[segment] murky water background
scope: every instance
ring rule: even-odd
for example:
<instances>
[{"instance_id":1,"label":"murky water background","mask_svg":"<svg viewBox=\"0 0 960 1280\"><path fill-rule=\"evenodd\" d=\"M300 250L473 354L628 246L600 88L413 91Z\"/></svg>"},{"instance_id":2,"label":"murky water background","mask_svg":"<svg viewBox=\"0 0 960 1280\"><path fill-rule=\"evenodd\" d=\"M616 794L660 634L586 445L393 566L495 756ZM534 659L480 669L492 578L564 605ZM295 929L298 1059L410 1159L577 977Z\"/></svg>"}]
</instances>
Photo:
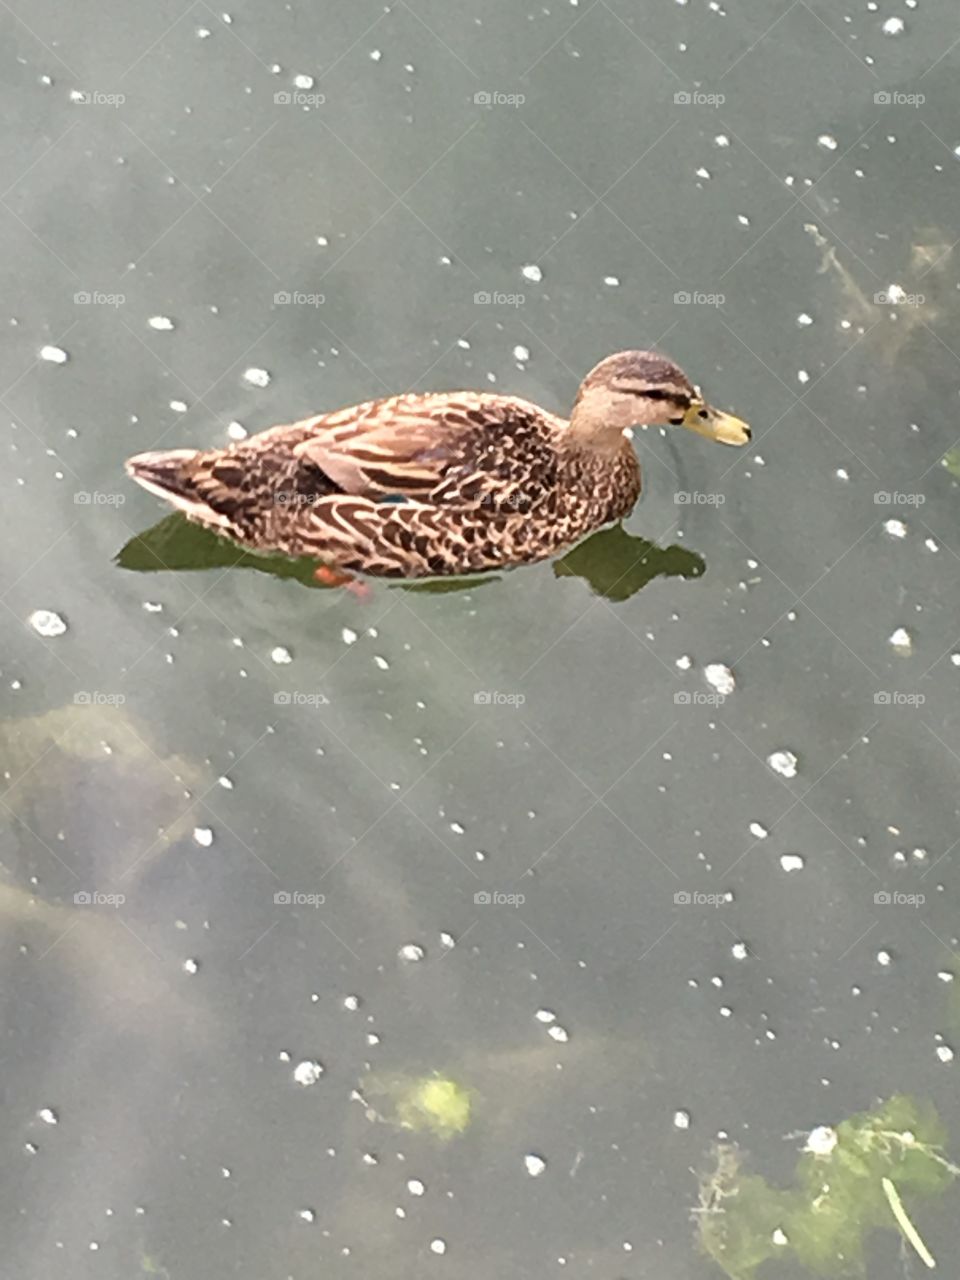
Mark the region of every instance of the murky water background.
<instances>
[{"instance_id":1,"label":"murky water background","mask_svg":"<svg viewBox=\"0 0 960 1280\"><path fill-rule=\"evenodd\" d=\"M697 1248L690 1210L718 1133L740 1144L752 1170L787 1185L805 1133L901 1092L934 1101L959 1150L953 983L957 909L960 493L944 458L958 442L956 24L947 0L845 6L784 0L719 3L381 3L69 8L15 0L3 14L3 475L3 1166L6 1273L24 1278L245 1276L696 1277L722 1274ZM626 531L682 558L639 590L616 589L639 557L601 541L587 573L542 565L452 594L376 588L370 603L237 567L139 573L113 563L119 549L166 514L123 477L123 457L151 447L204 444L396 390L491 386L565 411L584 372L610 350L659 343L717 403L752 420L755 445L739 453L651 431L638 437L647 489ZM942 1264L955 1254L953 1191L910 1212ZM435 1072L462 1132L443 1135L403 1107ZM870 1276L907 1270L893 1224L867 1242Z\"/></svg>"}]
</instances>

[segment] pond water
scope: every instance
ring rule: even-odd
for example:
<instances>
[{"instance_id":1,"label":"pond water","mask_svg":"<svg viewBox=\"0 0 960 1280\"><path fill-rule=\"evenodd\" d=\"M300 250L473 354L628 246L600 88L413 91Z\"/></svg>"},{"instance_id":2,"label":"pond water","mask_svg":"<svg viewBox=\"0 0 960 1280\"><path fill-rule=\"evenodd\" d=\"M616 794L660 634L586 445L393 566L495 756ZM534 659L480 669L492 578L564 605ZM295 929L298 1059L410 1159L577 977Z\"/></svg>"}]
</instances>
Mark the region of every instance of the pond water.
<instances>
[{"instance_id":1,"label":"pond water","mask_svg":"<svg viewBox=\"0 0 960 1280\"><path fill-rule=\"evenodd\" d=\"M723 1276L697 1238L717 1141L736 1145L743 1168L788 1188L808 1134L904 1095L940 1114L948 1157L960 1154L957 1041L960 492L958 488L958 26L948 0L838 5L821 0L320 3L138 6L10 2L2 24L4 388L2 608L3 1202L6 1272L24 1278L443 1276L462 1278ZM646 490L630 519L561 560L440 591L375 583L369 600L318 588L295 565L246 557L184 525L124 477L123 458L150 448L206 445L386 393L466 387L516 393L565 414L585 371L610 351L647 345L667 351L714 402L753 423L753 445L732 452L685 433L637 432ZM919 1274L924 1265L891 1216L879 1228L849 1204L872 1278ZM909 1217L941 1267L956 1255L954 1183L926 1201L899 1187ZM788 1240L758 1275L810 1275Z\"/></svg>"}]
</instances>

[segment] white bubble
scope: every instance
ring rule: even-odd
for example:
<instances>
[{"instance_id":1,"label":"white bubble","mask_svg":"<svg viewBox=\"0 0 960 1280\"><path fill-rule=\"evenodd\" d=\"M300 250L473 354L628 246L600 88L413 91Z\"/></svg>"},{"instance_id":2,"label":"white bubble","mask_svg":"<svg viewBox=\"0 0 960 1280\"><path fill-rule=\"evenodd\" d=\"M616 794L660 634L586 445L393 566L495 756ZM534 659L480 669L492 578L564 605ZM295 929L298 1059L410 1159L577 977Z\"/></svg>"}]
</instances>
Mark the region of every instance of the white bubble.
<instances>
[{"instance_id":1,"label":"white bubble","mask_svg":"<svg viewBox=\"0 0 960 1280\"><path fill-rule=\"evenodd\" d=\"M685 1130L689 1129L691 1121L690 1112L679 1110L674 1113L673 1121L674 1127L680 1130Z\"/></svg>"},{"instance_id":2,"label":"white bubble","mask_svg":"<svg viewBox=\"0 0 960 1280\"><path fill-rule=\"evenodd\" d=\"M30 616L28 620L30 624L39 635L48 638L54 638L65 634L68 628L65 620L58 614L49 610L36 610Z\"/></svg>"},{"instance_id":3,"label":"white bubble","mask_svg":"<svg viewBox=\"0 0 960 1280\"><path fill-rule=\"evenodd\" d=\"M315 1084L320 1078L324 1071L323 1065L316 1060L303 1060L294 1068L293 1077L298 1084L305 1087Z\"/></svg>"},{"instance_id":4,"label":"white bubble","mask_svg":"<svg viewBox=\"0 0 960 1280\"><path fill-rule=\"evenodd\" d=\"M420 1179L412 1178L407 1181L406 1186L409 1194L419 1197L424 1195L426 1189L425 1185Z\"/></svg>"},{"instance_id":5,"label":"white bubble","mask_svg":"<svg viewBox=\"0 0 960 1280\"><path fill-rule=\"evenodd\" d=\"M314 84L314 77L310 75L301 73L294 76L294 84L297 89L307 90L313 88Z\"/></svg>"},{"instance_id":6,"label":"white bubble","mask_svg":"<svg viewBox=\"0 0 960 1280\"><path fill-rule=\"evenodd\" d=\"M513 350L513 354L515 359L520 362L524 362L528 361L530 357L530 353L528 348L522 345L516 345Z\"/></svg>"},{"instance_id":7,"label":"white bubble","mask_svg":"<svg viewBox=\"0 0 960 1280\"><path fill-rule=\"evenodd\" d=\"M838 1136L835 1130L828 1126L819 1126L810 1131L804 1150L817 1156L824 1157L829 1156L837 1145Z\"/></svg>"},{"instance_id":8,"label":"white bubble","mask_svg":"<svg viewBox=\"0 0 960 1280\"><path fill-rule=\"evenodd\" d=\"M285 665L292 662L292 655L288 649L282 646L277 646L271 652L271 658L274 663L281 665Z\"/></svg>"},{"instance_id":9,"label":"white bubble","mask_svg":"<svg viewBox=\"0 0 960 1280\"><path fill-rule=\"evenodd\" d=\"M705 680L723 696L731 695L737 686L734 674L729 667L721 663L712 663L706 665L703 672Z\"/></svg>"},{"instance_id":10,"label":"white bubble","mask_svg":"<svg viewBox=\"0 0 960 1280\"><path fill-rule=\"evenodd\" d=\"M884 522L884 530L889 536L897 538L904 538L907 533L907 527L905 523L898 519L890 519Z\"/></svg>"},{"instance_id":11,"label":"white bubble","mask_svg":"<svg viewBox=\"0 0 960 1280\"><path fill-rule=\"evenodd\" d=\"M418 944L413 943L409 943L404 945L399 949L398 954L401 959L406 962L413 963L423 960L425 956L425 951L423 947Z\"/></svg>"},{"instance_id":12,"label":"white bubble","mask_svg":"<svg viewBox=\"0 0 960 1280\"><path fill-rule=\"evenodd\" d=\"M830 150L836 150L838 146L837 140L831 135L827 134L824 134L819 136L817 140L819 145L825 149Z\"/></svg>"},{"instance_id":13,"label":"white bubble","mask_svg":"<svg viewBox=\"0 0 960 1280\"><path fill-rule=\"evenodd\" d=\"M886 19L882 25L882 32L886 35L891 36L895 36L903 33L905 29L905 23L903 19L897 16Z\"/></svg>"},{"instance_id":14,"label":"white bubble","mask_svg":"<svg viewBox=\"0 0 960 1280\"><path fill-rule=\"evenodd\" d=\"M779 861L783 870L789 873L802 870L805 865L805 860L800 854L782 854Z\"/></svg>"},{"instance_id":15,"label":"white bubble","mask_svg":"<svg viewBox=\"0 0 960 1280\"><path fill-rule=\"evenodd\" d=\"M160 331L172 331L174 328L174 323L170 318L160 315L148 318L148 325L155 330Z\"/></svg>"},{"instance_id":16,"label":"white bubble","mask_svg":"<svg viewBox=\"0 0 960 1280\"><path fill-rule=\"evenodd\" d=\"M50 345L45 345L40 350L39 354L41 359L56 364L65 364L69 358L68 354L64 349Z\"/></svg>"},{"instance_id":17,"label":"white bubble","mask_svg":"<svg viewBox=\"0 0 960 1280\"><path fill-rule=\"evenodd\" d=\"M433 1253L440 1255L446 1254L447 1246L446 1242L441 1238L436 1238L430 1241L430 1248Z\"/></svg>"},{"instance_id":18,"label":"white bubble","mask_svg":"<svg viewBox=\"0 0 960 1280\"><path fill-rule=\"evenodd\" d=\"M540 267L534 264L528 264L522 267L522 274L524 278L532 282L539 283L544 276Z\"/></svg>"},{"instance_id":19,"label":"white bubble","mask_svg":"<svg viewBox=\"0 0 960 1280\"><path fill-rule=\"evenodd\" d=\"M793 778L797 776L797 770L798 758L791 750L779 750L770 754L767 758L767 763L773 771L787 778Z\"/></svg>"},{"instance_id":20,"label":"white bubble","mask_svg":"<svg viewBox=\"0 0 960 1280\"><path fill-rule=\"evenodd\" d=\"M524 1156L524 1163L527 1173L532 1177L540 1176L546 1169L547 1165L545 1160L537 1154L529 1153Z\"/></svg>"},{"instance_id":21,"label":"white bubble","mask_svg":"<svg viewBox=\"0 0 960 1280\"><path fill-rule=\"evenodd\" d=\"M211 828L205 827L195 827L193 831L193 839L200 847L209 847L213 844L214 834Z\"/></svg>"},{"instance_id":22,"label":"white bubble","mask_svg":"<svg viewBox=\"0 0 960 1280\"><path fill-rule=\"evenodd\" d=\"M749 831L756 839L764 839L769 835L769 831L763 825L755 821L749 824Z\"/></svg>"},{"instance_id":23,"label":"white bubble","mask_svg":"<svg viewBox=\"0 0 960 1280\"><path fill-rule=\"evenodd\" d=\"M269 372L264 369L256 367L251 367L246 369L243 375L244 380L251 385L260 388L264 388L269 385L271 378Z\"/></svg>"},{"instance_id":24,"label":"white bubble","mask_svg":"<svg viewBox=\"0 0 960 1280\"><path fill-rule=\"evenodd\" d=\"M889 638L889 642L896 652L902 656L906 656L911 654L913 645L912 638L905 628L901 627L892 633Z\"/></svg>"}]
</instances>

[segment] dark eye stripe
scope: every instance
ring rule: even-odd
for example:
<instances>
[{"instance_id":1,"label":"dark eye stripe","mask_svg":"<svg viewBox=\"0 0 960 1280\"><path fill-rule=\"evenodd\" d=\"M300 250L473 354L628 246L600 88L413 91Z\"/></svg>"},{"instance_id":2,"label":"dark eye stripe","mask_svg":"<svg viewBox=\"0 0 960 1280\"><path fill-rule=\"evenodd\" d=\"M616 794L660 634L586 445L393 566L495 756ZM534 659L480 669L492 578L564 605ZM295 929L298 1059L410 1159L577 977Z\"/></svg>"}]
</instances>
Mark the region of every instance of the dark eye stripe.
<instances>
[{"instance_id":1,"label":"dark eye stripe","mask_svg":"<svg viewBox=\"0 0 960 1280\"><path fill-rule=\"evenodd\" d=\"M684 410L689 409L690 399L680 393L673 392L660 388L652 388L644 391L631 389L631 393L655 401L666 401Z\"/></svg>"}]
</instances>

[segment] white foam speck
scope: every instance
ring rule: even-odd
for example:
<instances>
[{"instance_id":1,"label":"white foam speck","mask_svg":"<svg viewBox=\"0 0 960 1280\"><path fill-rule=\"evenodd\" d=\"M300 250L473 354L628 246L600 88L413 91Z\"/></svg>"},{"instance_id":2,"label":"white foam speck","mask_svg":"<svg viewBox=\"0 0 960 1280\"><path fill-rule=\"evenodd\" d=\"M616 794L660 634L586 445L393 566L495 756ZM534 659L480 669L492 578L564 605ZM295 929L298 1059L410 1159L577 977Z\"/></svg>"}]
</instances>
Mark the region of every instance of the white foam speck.
<instances>
[{"instance_id":1,"label":"white foam speck","mask_svg":"<svg viewBox=\"0 0 960 1280\"><path fill-rule=\"evenodd\" d=\"M705 680L723 696L731 695L737 686L734 674L729 667L721 663L712 663L706 665L703 672Z\"/></svg>"},{"instance_id":2,"label":"white foam speck","mask_svg":"<svg viewBox=\"0 0 960 1280\"><path fill-rule=\"evenodd\" d=\"M528 264L522 267L522 274L524 278L534 283L538 283L542 280L543 276L541 268L534 264Z\"/></svg>"},{"instance_id":3,"label":"white foam speck","mask_svg":"<svg viewBox=\"0 0 960 1280\"><path fill-rule=\"evenodd\" d=\"M781 867L784 871L789 873L802 870L805 865L805 860L801 855L791 853L781 855L780 860Z\"/></svg>"},{"instance_id":4,"label":"white foam speck","mask_svg":"<svg viewBox=\"0 0 960 1280\"><path fill-rule=\"evenodd\" d=\"M63 635L67 630L67 622L58 614L49 610L36 610L29 616L29 623L38 634L46 638L53 638Z\"/></svg>"},{"instance_id":5,"label":"white foam speck","mask_svg":"<svg viewBox=\"0 0 960 1280\"><path fill-rule=\"evenodd\" d=\"M770 754L767 758L767 763L773 771L787 778L794 778L797 774L798 757L791 751L787 750L780 750Z\"/></svg>"},{"instance_id":6,"label":"white foam speck","mask_svg":"<svg viewBox=\"0 0 960 1280\"><path fill-rule=\"evenodd\" d=\"M912 638L905 628L901 627L893 632L889 638L890 644L898 654L904 656L909 655L912 651Z\"/></svg>"},{"instance_id":7,"label":"white foam speck","mask_svg":"<svg viewBox=\"0 0 960 1280\"><path fill-rule=\"evenodd\" d=\"M831 135L827 134L824 134L819 136L817 140L819 145L823 148L829 150L836 150L838 146L837 140Z\"/></svg>"},{"instance_id":8,"label":"white foam speck","mask_svg":"<svg viewBox=\"0 0 960 1280\"><path fill-rule=\"evenodd\" d=\"M174 323L169 317L159 315L148 318L148 324L151 328L158 331L172 331L174 328Z\"/></svg>"},{"instance_id":9,"label":"white foam speck","mask_svg":"<svg viewBox=\"0 0 960 1280\"><path fill-rule=\"evenodd\" d=\"M524 1163L527 1173L532 1177L540 1176L546 1169L546 1161L540 1156L533 1153L529 1153L524 1156Z\"/></svg>"},{"instance_id":10,"label":"white foam speck","mask_svg":"<svg viewBox=\"0 0 960 1280\"><path fill-rule=\"evenodd\" d=\"M298 74L294 76L294 84L297 89L308 90L314 86L314 77L307 74Z\"/></svg>"},{"instance_id":11,"label":"white foam speck","mask_svg":"<svg viewBox=\"0 0 960 1280\"><path fill-rule=\"evenodd\" d=\"M299 1084L305 1087L315 1084L323 1074L324 1068L317 1060L303 1060L294 1068L293 1079Z\"/></svg>"},{"instance_id":12,"label":"white foam speck","mask_svg":"<svg viewBox=\"0 0 960 1280\"><path fill-rule=\"evenodd\" d=\"M214 835L211 828L197 827L193 831L193 839L200 847L209 847L213 844Z\"/></svg>"},{"instance_id":13,"label":"white foam speck","mask_svg":"<svg viewBox=\"0 0 960 1280\"><path fill-rule=\"evenodd\" d=\"M50 345L45 345L40 350L39 354L41 359L45 361L57 364L65 364L69 358L68 354L64 349Z\"/></svg>"},{"instance_id":14,"label":"white foam speck","mask_svg":"<svg viewBox=\"0 0 960 1280\"><path fill-rule=\"evenodd\" d=\"M251 367L244 372L243 377L246 382L253 386L260 388L264 388L269 385L271 378L269 372L261 368Z\"/></svg>"}]
</instances>

